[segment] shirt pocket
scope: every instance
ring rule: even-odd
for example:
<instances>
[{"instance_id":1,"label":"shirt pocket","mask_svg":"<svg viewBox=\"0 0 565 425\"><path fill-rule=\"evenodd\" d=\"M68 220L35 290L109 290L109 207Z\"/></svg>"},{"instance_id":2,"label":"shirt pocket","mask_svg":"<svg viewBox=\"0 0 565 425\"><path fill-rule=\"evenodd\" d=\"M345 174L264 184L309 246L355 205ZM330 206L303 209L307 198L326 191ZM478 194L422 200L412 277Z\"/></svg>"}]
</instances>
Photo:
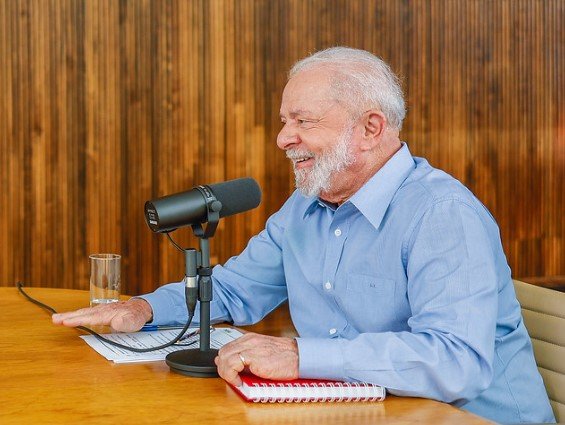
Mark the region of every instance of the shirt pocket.
<instances>
[{"instance_id":1,"label":"shirt pocket","mask_svg":"<svg viewBox=\"0 0 565 425\"><path fill-rule=\"evenodd\" d=\"M345 303L347 306L347 312L350 317L354 317L376 328L386 328L396 321L397 317L397 307L395 301L396 284L394 279L385 278L383 277L352 273L347 276Z\"/></svg>"}]
</instances>

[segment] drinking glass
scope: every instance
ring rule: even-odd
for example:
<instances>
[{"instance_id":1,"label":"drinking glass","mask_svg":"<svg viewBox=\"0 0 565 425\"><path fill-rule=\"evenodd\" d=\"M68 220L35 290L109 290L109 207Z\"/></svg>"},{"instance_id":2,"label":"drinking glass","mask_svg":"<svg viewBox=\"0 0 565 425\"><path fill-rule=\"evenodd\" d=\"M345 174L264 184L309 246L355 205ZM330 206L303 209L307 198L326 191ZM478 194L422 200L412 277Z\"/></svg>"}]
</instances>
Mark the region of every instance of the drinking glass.
<instances>
[{"instance_id":1,"label":"drinking glass","mask_svg":"<svg viewBox=\"0 0 565 425\"><path fill-rule=\"evenodd\" d=\"M93 254L89 256L91 266L90 283L90 306L94 306L100 304L105 304L119 301L121 279L120 278L120 266L121 256L117 254Z\"/></svg>"}]
</instances>

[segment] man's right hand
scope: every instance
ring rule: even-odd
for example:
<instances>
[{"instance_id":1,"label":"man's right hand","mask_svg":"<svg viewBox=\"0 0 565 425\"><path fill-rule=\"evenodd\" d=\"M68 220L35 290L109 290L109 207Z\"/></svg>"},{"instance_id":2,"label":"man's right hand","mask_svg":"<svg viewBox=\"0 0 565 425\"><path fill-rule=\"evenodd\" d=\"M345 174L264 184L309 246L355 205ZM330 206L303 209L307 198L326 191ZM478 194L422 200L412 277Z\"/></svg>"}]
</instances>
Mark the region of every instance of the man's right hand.
<instances>
[{"instance_id":1,"label":"man's right hand","mask_svg":"<svg viewBox=\"0 0 565 425\"><path fill-rule=\"evenodd\" d=\"M134 298L127 301L101 305L97 306L64 313L53 314L52 319L53 323L70 327L104 325L112 327L114 330L122 332L134 332L139 330L145 324L152 319L152 309L148 302L140 298Z\"/></svg>"}]
</instances>

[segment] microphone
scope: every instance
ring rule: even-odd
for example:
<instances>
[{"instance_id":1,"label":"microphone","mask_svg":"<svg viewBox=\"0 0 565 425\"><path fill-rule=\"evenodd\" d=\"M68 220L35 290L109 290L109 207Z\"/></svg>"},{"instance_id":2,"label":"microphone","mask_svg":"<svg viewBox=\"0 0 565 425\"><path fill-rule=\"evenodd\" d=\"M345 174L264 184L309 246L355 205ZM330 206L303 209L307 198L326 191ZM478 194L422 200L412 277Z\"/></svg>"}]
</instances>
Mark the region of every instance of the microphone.
<instances>
[{"instance_id":1,"label":"microphone","mask_svg":"<svg viewBox=\"0 0 565 425\"><path fill-rule=\"evenodd\" d=\"M214 184L197 186L187 191L166 196L146 202L144 208L146 222L153 232L165 233L186 225L198 224L207 222L209 211L219 213L220 218L251 210L259 205L261 200L261 191L257 182L251 178L242 178Z\"/></svg>"}]
</instances>

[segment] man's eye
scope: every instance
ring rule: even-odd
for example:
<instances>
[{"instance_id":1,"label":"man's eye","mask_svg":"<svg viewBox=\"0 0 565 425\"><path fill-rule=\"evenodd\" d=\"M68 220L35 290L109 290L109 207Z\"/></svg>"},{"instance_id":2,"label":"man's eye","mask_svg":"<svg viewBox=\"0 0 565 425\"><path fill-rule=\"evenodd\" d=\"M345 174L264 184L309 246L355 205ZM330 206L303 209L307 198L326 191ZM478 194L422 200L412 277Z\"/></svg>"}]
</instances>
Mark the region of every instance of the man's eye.
<instances>
[{"instance_id":1,"label":"man's eye","mask_svg":"<svg viewBox=\"0 0 565 425\"><path fill-rule=\"evenodd\" d=\"M298 124L301 124L299 125L306 123L307 121L303 119L297 119Z\"/></svg>"}]
</instances>

